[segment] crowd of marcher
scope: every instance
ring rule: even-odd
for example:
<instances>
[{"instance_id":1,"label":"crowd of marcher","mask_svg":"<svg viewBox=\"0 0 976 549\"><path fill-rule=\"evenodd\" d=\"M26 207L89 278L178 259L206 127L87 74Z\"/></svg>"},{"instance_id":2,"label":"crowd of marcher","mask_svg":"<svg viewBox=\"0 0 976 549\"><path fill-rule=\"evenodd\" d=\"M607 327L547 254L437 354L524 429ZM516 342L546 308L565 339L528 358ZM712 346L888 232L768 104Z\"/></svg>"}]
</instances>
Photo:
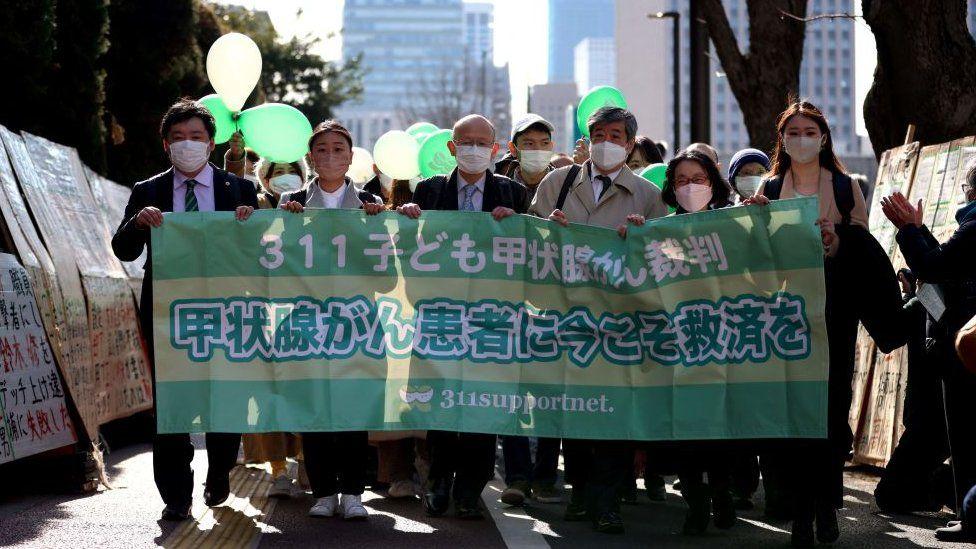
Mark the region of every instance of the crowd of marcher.
<instances>
[{"instance_id":1,"label":"crowd of marcher","mask_svg":"<svg viewBox=\"0 0 976 549\"><path fill-rule=\"evenodd\" d=\"M968 170L965 186L966 205L957 213L959 228L947 243L938 243L922 222L922 208L897 193L883 199L883 212L897 228L897 241L909 267L898 272L869 231L866 198L834 152L831 131L824 114L808 102L793 102L778 119L773 155L749 148L733 154L724 174L715 149L701 142L673 152L661 190L636 173L665 159L667 148L638 133L637 120L627 109L604 106L588 118L589 141L581 140L571 156L554 152L553 124L533 113L516 122L510 136L499 136L487 118L473 114L456 121L448 148L458 164L454 171L415 183L392 179L374 166L375 177L361 185L347 177L354 139L340 123L329 120L314 126L306 159L282 164L257 157L238 135L232 140L221 169L208 161L214 149L214 118L200 103L181 99L164 114L159 131L172 168L136 185L112 244L120 260L134 261L149 243L149 228L163 224L163 212L233 211L244 222L256 208L277 208L297 214L311 208L361 209L367 216L390 210L413 219L433 210L486 211L496 220L523 213L563 225L573 223L615 229L625 238L628 229L653 219L803 196L819 196L819 227L823 248L829 357L827 439L661 442L538 438L444 431L389 433L372 442L367 432L268 433L243 435L244 455L249 462L269 462L275 479L270 496L287 497L296 489L285 464L297 459L315 498L309 516L366 519L368 512L362 501L371 453L379 457L375 480L388 497L419 498L430 516L442 516L452 509L458 519L483 519L481 493L494 474L499 441L506 485L500 501L509 505L565 503L565 521L590 521L599 532L618 533L625 529L619 506L637 499L636 479L643 478L648 499L665 499L665 476L673 476L688 507L683 532L689 535L735 527L738 511L751 508L761 479L769 518L792 521L792 542L798 546L834 542L840 535L836 511L843 506L843 468L851 453L853 437L848 423L858 324L862 324L883 352L907 344L910 363L904 435L876 491L879 508L898 513L952 507L960 520L936 532L940 540L975 540L972 510L976 496L976 439L968 399L976 394L976 374L966 370L953 345L958 331L976 311L976 168ZM192 488L192 445L188 434L157 434L154 440L154 476L165 506L163 519L188 519ZM220 505L230 496L229 473L237 461L241 434L207 433L206 505ZM140 320L152 351L152 259L148 260ZM936 319L920 303L915 292L925 284L940 288L946 311ZM560 455L564 460L566 495L557 470ZM501 158L499 141L507 141L507 150Z\"/></svg>"}]
</instances>

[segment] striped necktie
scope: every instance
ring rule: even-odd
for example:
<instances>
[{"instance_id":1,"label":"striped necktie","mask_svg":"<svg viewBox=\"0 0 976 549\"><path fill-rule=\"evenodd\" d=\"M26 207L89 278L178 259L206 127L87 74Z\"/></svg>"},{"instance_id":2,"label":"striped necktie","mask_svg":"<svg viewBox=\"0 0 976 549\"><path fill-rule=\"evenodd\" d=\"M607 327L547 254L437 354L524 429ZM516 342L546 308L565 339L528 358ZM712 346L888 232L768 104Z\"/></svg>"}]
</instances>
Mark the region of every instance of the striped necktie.
<instances>
[{"instance_id":1,"label":"striped necktie","mask_svg":"<svg viewBox=\"0 0 976 549\"><path fill-rule=\"evenodd\" d=\"M184 212L194 212L199 211L199 208L196 196L195 197L194 189L198 182L193 179L189 179L185 182L186 188Z\"/></svg>"}]
</instances>

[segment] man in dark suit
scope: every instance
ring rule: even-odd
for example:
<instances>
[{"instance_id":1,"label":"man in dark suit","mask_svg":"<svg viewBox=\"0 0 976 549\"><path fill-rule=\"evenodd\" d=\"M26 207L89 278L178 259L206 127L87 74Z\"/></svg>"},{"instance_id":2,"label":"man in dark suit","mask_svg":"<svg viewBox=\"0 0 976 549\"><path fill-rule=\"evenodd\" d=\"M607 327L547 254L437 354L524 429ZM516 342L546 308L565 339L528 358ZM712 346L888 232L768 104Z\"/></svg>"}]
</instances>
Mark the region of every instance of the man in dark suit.
<instances>
[{"instance_id":1,"label":"man in dark suit","mask_svg":"<svg viewBox=\"0 0 976 549\"><path fill-rule=\"evenodd\" d=\"M134 261L150 243L150 228L162 225L164 212L235 211L237 220L244 222L258 205L254 184L226 172L209 163L208 159L214 148L215 121L209 111L197 101L183 99L174 104L163 117L160 129L163 148L173 165L170 169L134 186L121 223L112 240L113 251L121 261ZM190 465L193 455L193 447L188 434L156 434L153 443L154 479L165 505L162 515L163 520L184 520L188 518L191 504L193 473ZM241 435L237 433L206 433L209 467L206 483L205 500L208 506L220 505L229 497L229 474L236 462ZM152 262L150 253L145 265L146 275L142 290L140 319L154 371L153 332Z\"/></svg>"},{"instance_id":2,"label":"man in dark suit","mask_svg":"<svg viewBox=\"0 0 976 549\"><path fill-rule=\"evenodd\" d=\"M510 178L494 174L490 170L492 160L498 151L493 124L481 115L469 115L456 122L448 148L457 161L458 167L448 176L437 176L418 182L412 202L401 206L396 211L411 218L417 219L423 210L488 211L497 220L525 211L526 199L526 188ZM428 435L431 463L428 488L424 498L424 503L427 513L432 516L444 515L449 506L452 488L458 519L480 519L485 516L478 504L482 490L494 474L496 434L430 431Z\"/></svg>"}]
</instances>

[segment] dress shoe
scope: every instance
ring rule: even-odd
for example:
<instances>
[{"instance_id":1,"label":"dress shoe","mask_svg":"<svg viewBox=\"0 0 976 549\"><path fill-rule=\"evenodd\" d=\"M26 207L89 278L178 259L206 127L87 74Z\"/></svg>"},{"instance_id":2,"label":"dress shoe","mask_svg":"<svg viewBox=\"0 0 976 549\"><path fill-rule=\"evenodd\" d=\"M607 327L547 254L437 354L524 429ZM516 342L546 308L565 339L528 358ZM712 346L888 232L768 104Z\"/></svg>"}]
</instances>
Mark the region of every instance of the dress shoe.
<instances>
[{"instance_id":1,"label":"dress shoe","mask_svg":"<svg viewBox=\"0 0 976 549\"><path fill-rule=\"evenodd\" d=\"M601 533L622 534L624 531L624 525L622 517L617 512L607 512L601 514L599 518L594 522L594 528Z\"/></svg>"},{"instance_id":2,"label":"dress shoe","mask_svg":"<svg viewBox=\"0 0 976 549\"><path fill-rule=\"evenodd\" d=\"M167 521L183 521L190 518L190 505L166 505L162 512L161 519Z\"/></svg>"},{"instance_id":3,"label":"dress shoe","mask_svg":"<svg viewBox=\"0 0 976 549\"><path fill-rule=\"evenodd\" d=\"M450 496L452 484L449 480L442 479L438 479L431 482L430 487L425 494L423 499L426 512L428 516L441 516L447 512L450 504Z\"/></svg>"},{"instance_id":4,"label":"dress shoe","mask_svg":"<svg viewBox=\"0 0 976 549\"><path fill-rule=\"evenodd\" d=\"M204 495L205 504L210 507L218 506L225 502L228 498L230 493L229 476L224 476L218 479L207 479Z\"/></svg>"},{"instance_id":5,"label":"dress shoe","mask_svg":"<svg viewBox=\"0 0 976 549\"><path fill-rule=\"evenodd\" d=\"M729 529L733 527L736 521L736 513L735 506L732 494L726 490L714 495L712 501L712 510L715 527L721 529Z\"/></svg>"},{"instance_id":6,"label":"dress shoe","mask_svg":"<svg viewBox=\"0 0 976 549\"><path fill-rule=\"evenodd\" d=\"M463 520L482 520L485 518L484 513L478 504L478 499L469 499L467 500L460 500L455 502L456 508L456 518Z\"/></svg>"},{"instance_id":7,"label":"dress shoe","mask_svg":"<svg viewBox=\"0 0 976 549\"><path fill-rule=\"evenodd\" d=\"M815 513L816 517L816 536L818 541L822 543L834 543L840 535L836 512L832 505L818 505Z\"/></svg>"},{"instance_id":8,"label":"dress shoe","mask_svg":"<svg viewBox=\"0 0 976 549\"><path fill-rule=\"evenodd\" d=\"M956 523L935 530L935 536L937 540L945 542L967 542L971 543L976 542L976 532L964 529L962 523Z\"/></svg>"},{"instance_id":9,"label":"dress shoe","mask_svg":"<svg viewBox=\"0 0 976 549\"><path fill-rule=\"evenodd\" d=\"M711 502L707 490L704 486L685 486L682 493L689 508L686 515L682 531L684 535L698 535L703 534L706 530L710 520L710 516Z\"/></svg>"},{"instance_id":10,"label":"dress shoe","mask_svg":"<svg viewBox=\"0 0 976 549\"><path fill-rule=\"evenodd\" d=\"M583 521L588 518L588 512L585 500L585 495L583 490L579 490L574 487L571 493L571 500L566 509L564 516L564 520L568 522L574 522Z\"/></svg>"}]
</instances>

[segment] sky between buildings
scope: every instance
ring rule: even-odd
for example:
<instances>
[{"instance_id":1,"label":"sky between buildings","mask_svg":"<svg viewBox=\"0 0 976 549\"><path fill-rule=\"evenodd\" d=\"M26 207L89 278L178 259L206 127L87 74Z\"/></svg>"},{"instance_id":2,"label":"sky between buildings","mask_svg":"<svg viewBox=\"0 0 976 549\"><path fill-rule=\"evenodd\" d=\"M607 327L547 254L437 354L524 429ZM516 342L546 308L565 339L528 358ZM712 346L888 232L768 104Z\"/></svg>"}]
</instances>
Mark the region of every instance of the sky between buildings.
<instances>
[{"instance_id":1,"label":"sky between buildings","mask_svg":"<svg viewBox=\"0 0 976 549\"><path fill-rule=\"evenodd\" d=\"M548 63L548 0L480 0L494 3L494 61L497 66L509 62L512 91L513 120L525 113L527 86L546 82ZM242 5L250 9L267 11L280 35L285 38L310 34L320 37L322 42L318 52L328 59L341 59L342 0L216 0L220 3ZM872 81L876 55L873 36L866 23L859 19L855 23L855 120L858 134L866 136L861 106ZM665 25L655 25L649 21L648 32L660 32L663 39L670 39L670 28ZM820 20L807 25L830 25L830 20ZM859 14L861 2L855 2ZM616 0L623 3L630 0Z\"/></svg>"}]
</instances>

